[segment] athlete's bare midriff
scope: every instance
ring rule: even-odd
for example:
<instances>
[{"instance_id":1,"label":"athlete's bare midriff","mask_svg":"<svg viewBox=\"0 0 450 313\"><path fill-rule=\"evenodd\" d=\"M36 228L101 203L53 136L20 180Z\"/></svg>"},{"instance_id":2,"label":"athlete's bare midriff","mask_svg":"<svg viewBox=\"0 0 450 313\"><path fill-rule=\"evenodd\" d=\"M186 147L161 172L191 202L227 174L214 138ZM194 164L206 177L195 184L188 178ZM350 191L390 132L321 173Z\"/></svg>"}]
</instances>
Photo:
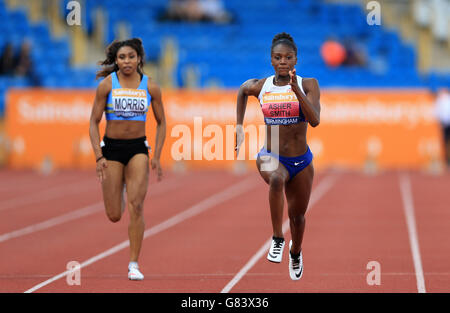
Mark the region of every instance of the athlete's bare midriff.
<instances>
[{"instance_id":1,"label":"athlete's bare midriff","mask_svg":"<svg viewBox=\"0 0 450 313\"><path fill-rule=\"evenodd\" d=\"M272 147L271 139L272 129L277 126L279 130L279 150L277 154L284 156L291 157L295 157L304 154L307 150L307 143L306 139L307 127L307 122L300 122L296 124L286 125L273 126L275 125L266 125L267 129L267 146L266 148L270 151L277 153Z\"/></svg>"},{"instance_id":2,"label":"athlete's bare midriff","mask_svg":"<svg viewBox=\"0 0 450 313\"><path fill-rule=\"evenodd\" d=\"M135 121L115 120L107 121L106 129L105 133L107 137L114 139L132 139L142 137L146 135L145 128L145 121Z\"/></svg>"}]
</instances>

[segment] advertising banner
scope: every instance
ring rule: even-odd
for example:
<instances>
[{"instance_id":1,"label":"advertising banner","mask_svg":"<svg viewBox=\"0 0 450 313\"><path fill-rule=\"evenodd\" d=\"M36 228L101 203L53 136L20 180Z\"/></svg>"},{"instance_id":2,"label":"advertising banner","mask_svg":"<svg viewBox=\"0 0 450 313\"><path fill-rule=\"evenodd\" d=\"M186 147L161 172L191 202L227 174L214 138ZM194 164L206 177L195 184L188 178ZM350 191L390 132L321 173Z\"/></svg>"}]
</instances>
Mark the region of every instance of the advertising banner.
<instances>
[{"instance_id":1,"label":"advertising banner","mask_svg":"<svg viewBox=\"0 0 450 313\"><path fill-rule=\"evenodd\" d=\"M435 117L432 97L427 91L417 90L321 90L321 124L315 128L309 127L307 135L309 145L313 153L315 168L338 167L359 169L370 166L381 168L423 168L440 159L442 151L440 129ZM70 90L22 89L8 91L5 127L7 136L10 142L10 152L7 163L12 168L37 168L49 163L56 168L94 168L95 162L89 138L89 119L95 95L95 90ZM169 167L179 165L190 168L231 168L237 164L234 150L237 90L162 90L167 125L166 139L161 159L162 164ZM265 129L262 111L256 98L249 98L244 121L246 140L239 157L245 165L254 166L255 156L264 143ZM150 108L147 119L147 135L150 146L154 145L156 124ZM106 123L103 117L100 127L102 137Z\"/></svg>"}]
</instances>

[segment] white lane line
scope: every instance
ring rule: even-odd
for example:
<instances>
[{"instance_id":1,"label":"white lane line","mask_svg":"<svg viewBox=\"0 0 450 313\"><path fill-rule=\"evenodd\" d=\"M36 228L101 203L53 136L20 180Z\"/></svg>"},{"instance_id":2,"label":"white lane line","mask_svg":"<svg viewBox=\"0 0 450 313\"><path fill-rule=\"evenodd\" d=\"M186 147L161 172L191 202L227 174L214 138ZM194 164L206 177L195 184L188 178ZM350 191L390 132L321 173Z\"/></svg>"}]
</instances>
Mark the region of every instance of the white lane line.
<instances>
[{"instance_id":1,"label":"white lane line","mask_svg":"<svg viewBox=\"0 0 450 313\"><path fill-rule=\"evenodd\" d=\"M256 186L254 177L250 177L245 180L231 186L226 189L211 196L203 200L178 214L159 224L148 229L144 233L144 239L163 231L205 211L217 205L242 194L248 191ZM129 245L129 239L81 263L80 269L85 267L120 251L128 247ZM31 293L62 278L71 273L72 271L68 270L57 275L25 291L25 293Z\"/></svg>"},{"instance_id":2,"label":"white lane line","mask_svg":"<svg viewBox=\"0 0 450 313\"><path fill-rule=\"evenodd\" d=\"M417 287L418 293L426 293L422 264L419 245L414 210L413 198L411 190L411 185L410 180L407 174L402 174L399 178L402 199L403 201L403 207L408 229L409 240L413 259L416 276Z\"/></svg>"},{"instance_id":3,"label":"white lane line","mask_svg":"<svg viewBox=\"0 0 450 313\"><path fill-rule=\"evenodd\" d=\"M13 231L0 235L0 243L8 240L30 234L39 231L50 228L57 225L83 217L90 215L103 210L104 209L103 202L101 201L96 203L68 213L55 217L39 223L35 224ZM167 184L162 183L158 183L162 185L154 185L155 189L149 189L148 197L154 196L174 189L180 186L177 179L173 178L174 179L163 181ZM149 187L153 188L153 184Z\"/></svg>"},{"instance_id":4,"label":"white lane line","mask_svg":"<svg viewBox=\"0 0 450 313\"><path fill-rule=\"evenodd\" d=\"M250 259L244 266L233 278L222 290L221 293L228 293L247 273L258 261L262 256L266 254L269 248L272 238L270 237L261 247ZM316 202L332 187L335 182L337 178L337 174L334 174L323 179L319 184L312 192L311 198L306 212L307 213ZM289 219L286 219L282 227L284 233L286 233L289 228Z\"/></svg>"},{"instance_id":5,"label":"white lane line","mask_svg":"<svg viewBox=\"0 0 450 313\"><path fill-rule=\"evenodd\" d=\"M25 174L19 173L22 177L17 178L15 173L11 172L10 174L0 178L0 192L7 192L17 190L23 186L26 187L33 186L37 184L42 180L51 179L49 180L55 179L57 184L65 184L73 182L78 180L81 178L74 176L68 176L65 174L57 174L50 176L39 174L34 172L30 172Z\"/></svg>"},{"instance_id":6,"label":"white lane line","mask_svg":"<svg viewBox=\"0 0 450 313\"><path fill-rule=\"evenodd\" d=\"M77 194L83 191L87 190L92 189L93 185L88 183L94 180L90 179L88 180L78 181L74 183L70 184L59 184L58 186L54 187L41 191L26 195L22 195L14 198L5 200L0 202L0 211L40 202L53 199L67 196L73 194Z\"/></svg>"},{"instance_id":7,"label":"white lane line","mask_svg":"<svg viewBox=\"0 0 450 313\"><path fill-rule=\"evenodd\" d=\"M102 210L103 206L103 202L100 202L93 204L69 213L49 219L40 223L35 224L7 233L0 235L0 243L11 239L19 237L36 232L42 230L47 229L60 224L76 219L89 215Z\"/></svg>"}]
</instances>

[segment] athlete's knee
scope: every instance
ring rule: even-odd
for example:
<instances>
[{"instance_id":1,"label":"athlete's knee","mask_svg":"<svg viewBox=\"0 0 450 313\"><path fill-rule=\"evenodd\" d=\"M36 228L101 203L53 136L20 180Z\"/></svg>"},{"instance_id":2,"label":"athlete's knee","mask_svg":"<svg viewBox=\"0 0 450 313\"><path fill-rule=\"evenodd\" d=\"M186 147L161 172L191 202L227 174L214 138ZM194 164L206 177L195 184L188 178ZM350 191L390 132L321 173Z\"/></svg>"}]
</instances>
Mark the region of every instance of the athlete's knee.
<instances>
[{"instance_id":1,"label":"athlete's knee","mask_svg":"<svg viewBox=\"0 0 450 313\"><path fill-rule=\"evenodd\" d=\"M299 226L305 223L305 218L304 214L299 213L295 213L291 211L289 211L288 214L291 223L292 223L297 226Z\"/></svg>"},{"instance_id":2,"label":"athlete's knee","mask_svg":"<svg viewBox=\"0 0 450 313\"><path fill-rule=\"evenodd\" d=\"M143 212L143 202L139 200L135 199L131 199L129 202L129 206L130 214L132 217L138 217L142 216Z\"/></svg>"},{"instance_id":3,"label":"athlete's knee","mask_svg":"<svg viewBox=\"0 0 450 313\"><path fill-rule=\"evenodd\" d=\"M119 213L117 213L107 212L107 216L111 222L116 223L120 221L121 217L120 211Z\"/></svg>"},{"instance_id":4,"label":"athlete's knee","mask_svg":"<svg viewBox=\"0 0 450 313\"><path fill-rule=\"evenodd\" d=\"M284 186L284 178L281 174L277 173L272 173L269 179L269 184L272 189L279 191L283 190Z\"/></svg>"}]
</instances>

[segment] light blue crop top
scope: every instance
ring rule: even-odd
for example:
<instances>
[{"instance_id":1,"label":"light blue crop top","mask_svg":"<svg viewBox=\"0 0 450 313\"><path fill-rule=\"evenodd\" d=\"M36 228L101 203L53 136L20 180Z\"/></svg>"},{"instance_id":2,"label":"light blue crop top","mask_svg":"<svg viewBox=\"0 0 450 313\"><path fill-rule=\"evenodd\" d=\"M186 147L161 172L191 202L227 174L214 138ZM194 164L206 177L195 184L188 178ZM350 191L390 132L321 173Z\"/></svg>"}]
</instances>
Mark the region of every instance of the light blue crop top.
<instances>
[{"instance_id":1,"label":"light blue crop top","mask_svg":"<svg viewBox=\"0 0 450 313\"><path fill-rule=\"evenodd\" d=\"M140 84L137 89L125 88L121 88L116 72L111 73L112 83L112 89L108 96L105 111L106 120L118 120L141 121L146 121L146 114L151 103L151 96L148 92L147 84L148 80L147 76L143 74Z\"/></svg>"}]
</instances>

